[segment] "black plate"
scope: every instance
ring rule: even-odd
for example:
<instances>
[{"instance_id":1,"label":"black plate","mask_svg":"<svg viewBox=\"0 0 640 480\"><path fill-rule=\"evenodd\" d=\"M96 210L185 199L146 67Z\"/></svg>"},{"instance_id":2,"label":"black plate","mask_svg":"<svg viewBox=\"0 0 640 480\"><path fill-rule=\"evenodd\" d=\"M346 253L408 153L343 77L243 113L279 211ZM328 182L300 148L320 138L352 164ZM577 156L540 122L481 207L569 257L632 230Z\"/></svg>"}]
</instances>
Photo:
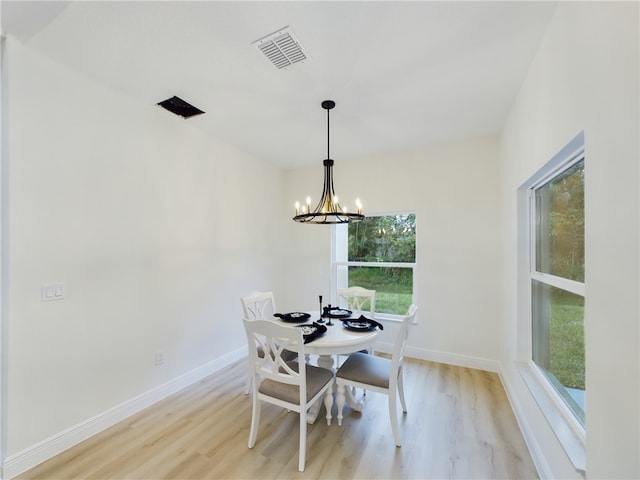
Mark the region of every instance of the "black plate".
<instances>
[{"instance_id":1,"label":"black plate","mask_svg":"<svg viewBox=\"0 0 640 480\"><path fill-rule=\"evenodd\" d=\"M314 322L313 324L298 325L295 327L301 328L303 332L304 344L308 343L323 335L327 331L327 327L324 325L318 324Z\"/></svg>"},{"instance_id":2,"label":"black plate","mask_svg":"<svg viewBox=\"0 0 640 480\"><path fill-rule=\"evenodd\" d=\"M301 328L305 337L312 335L325 333L327 331L327 327L323 325L313 324L309 325L298 325L295 327Z\"/></svg>"},{"instance_id":3,"label":"black plate","mask_svg":"<svg viewBox=\"0 0 640 480\"><path fill-rule=\"evenodd\" d=\"M373 329L376 327L372 323L367 320L343 320L343 326L349 330L356 331L368 331Z\"/></svg>"},{"instance_id":4,"label":"black plate","mask_svg":"<svg viewBox=\"0 0 640 480\"><path fill-rule=\"evenodd\" d=\"M327 316L331 318L347 318L351 316L352 315L352 311L345 309L333 308L328 311L326 316Z\"/></svg>"},{"instance_id":5,"label":"black plate","mask_svg":"<svg viewBox=\"0 0 640 480\"><path fill-rule=\"evenodd\" d=\"M283 322L298 323L304 322L310 318L310 314L303 312L291 312L283 314L278 313L274 314L275 317L279 317Z\"/></svg>"}]
</instances>

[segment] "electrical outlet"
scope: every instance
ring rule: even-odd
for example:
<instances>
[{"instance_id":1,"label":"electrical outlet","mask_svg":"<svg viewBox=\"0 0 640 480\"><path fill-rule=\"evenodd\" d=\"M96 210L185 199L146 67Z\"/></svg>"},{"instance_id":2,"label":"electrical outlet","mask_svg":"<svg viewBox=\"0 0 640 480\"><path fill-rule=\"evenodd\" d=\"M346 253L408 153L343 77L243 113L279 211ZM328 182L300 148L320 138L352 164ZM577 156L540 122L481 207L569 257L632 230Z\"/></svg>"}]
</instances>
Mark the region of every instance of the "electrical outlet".
<instances>
[{"instance_id":1,"label":"electrical outlet","mask_svg":"<svg viewBox=\"0 0 640 480\"><path fill-rule=\"evenodd\" d=\"M159 351L155 353L155 365L158 366L164 364L164 351Z\"/></svg>"}]
</instances>

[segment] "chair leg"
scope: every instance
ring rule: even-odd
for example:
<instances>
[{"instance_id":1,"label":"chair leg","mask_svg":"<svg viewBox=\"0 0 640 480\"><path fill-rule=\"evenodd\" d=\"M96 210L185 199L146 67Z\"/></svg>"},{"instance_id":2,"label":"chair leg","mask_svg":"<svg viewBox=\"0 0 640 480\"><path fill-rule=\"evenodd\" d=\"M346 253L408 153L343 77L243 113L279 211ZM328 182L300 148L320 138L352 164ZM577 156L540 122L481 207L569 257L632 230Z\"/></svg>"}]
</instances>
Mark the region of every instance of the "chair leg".
<instances>
[{"instance_id":1,"label":"chair leg","mask_svg":"<svg viewBox=\"0 0 640 480\"><path fill-rule=\"evenodd\" d=\"M399 393L401 403L403 412L406 413L407 411L406 403L404 394L403 381L403 377L402 366L400 366L397 382L398 393Z\"/></svg>"},{"instance_id":2,"label":"chair leg","mask_svg":"<svg viewBox=\"0 0 640 480\"><path fill-rule=\"evenodd\" d=\"M332 414L333 398L333 384L326 390L325 394L324 401L326 412L327 425L331 425Z\"/></svg>"},{"instance_id":3,"label":"chair leg","mask_svg":"<svg viewBox=\"0 0 640 480\"><path fill-rule=\"evenodd\" d=\"M305 468L306 458L306 446L307 426L306 415L303 410L299 415L300 432L299 437L299 471L303 472Z\"/></svg>"},{"instance_id":4,"label":"chair leg","mask_svg":"<svg viewBox=\"0 0 640 480\"><path fill-rule=\"evenodd\" d=\"M338 425L341 426L343 417L343 410L346 398L345 397L345 385L337 381L337 396L336 394L337 413Z\"/></svg>"},{"instance_id":5,"label":"chair leg","mask_svg":"<svg viewBox=\"0 0 640 480\"><path fill-rule=\"evenodd\" d=\"M254 390L253 400L252 417L248 447L253 448L256 442L257 434L259 426L261 409L260 404L255 391Z\"/></svg>"},{"instance_id":6,"label":"chair leg","mask_svg":"<svg viewBox=\"0 0 640 480\"><path fill-rule=\"evenodd\" d=\"M389 412L391 425L394 438L396 446L399 447L401 446L397 416L396 393L393 389L388 392L389 400Z\"/></svg>"},{"instance_id":7,"label":"chair leg","mask_svg":"<svg viewBox=\"0 0 640 480\"><path fill-rule=\"evenodd\" d=\"M373 355L373 346L371 346L366 349L367 354L372 355ZM363 389L363 396L366 396L367 392L367 390L365 389ZM353 388L354 398L355 396L356 390L357 389Z\"/></svg>"}]
</instances>

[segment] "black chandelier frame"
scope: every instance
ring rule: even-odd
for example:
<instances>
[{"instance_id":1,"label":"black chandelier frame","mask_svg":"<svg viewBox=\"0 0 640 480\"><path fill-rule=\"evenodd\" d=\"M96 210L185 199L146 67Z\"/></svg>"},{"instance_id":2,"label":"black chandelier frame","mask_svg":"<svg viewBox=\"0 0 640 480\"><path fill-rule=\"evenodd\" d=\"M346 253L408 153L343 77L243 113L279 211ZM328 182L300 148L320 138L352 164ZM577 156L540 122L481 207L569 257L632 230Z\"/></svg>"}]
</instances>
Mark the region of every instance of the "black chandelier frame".
<instances>
[{"instance_id":1,"label":"black chandelier frame","mask_svg":"<svg viewBox=\"0 0 640 480\"><path fill-rule=\"evenodd\" d=\"M293 220L300 223L325 224L340 224L357 222L362 220L366 217L362 213L360 205L357 205L357 209L356 213L345 211L339 204L334 190L333 175L333 169L334 161L330 157L330 110L335 107L335 102L331 100L324 100L321 105L323 109L327 110L327 158L323 161L324 171L324 175L323 190L321 198L314 210L310 212L310 206L308 202L306 206L307 210L305 214L303 205L302 212L297 208Z\"/></svg>"}]
</instances>

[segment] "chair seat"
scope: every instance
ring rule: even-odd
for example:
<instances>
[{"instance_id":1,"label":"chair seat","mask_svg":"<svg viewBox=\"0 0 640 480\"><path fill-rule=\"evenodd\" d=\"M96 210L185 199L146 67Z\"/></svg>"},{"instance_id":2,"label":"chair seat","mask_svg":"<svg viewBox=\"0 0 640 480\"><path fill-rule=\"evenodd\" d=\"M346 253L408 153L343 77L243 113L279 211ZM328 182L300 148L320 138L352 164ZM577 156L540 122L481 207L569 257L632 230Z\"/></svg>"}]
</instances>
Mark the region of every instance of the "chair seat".
<instances>
[{"instance_id":1,"label":"chair seat","mask_svg":"<svg viewBox=\"0 0 640 480\"><path fill-rule=\"evenodd\" d=\"M336 377L382 388L389 388L389 381L391 369L391 360L373 355L357 352L351 354L348 358L338 370L336 374Z\"/></svg>"},{"instance_id":2,"label":"chair seat","mask_svg":"<svg viewBox=\"0 0 640 480\"><path fill-rule=\"evenodd\" d=\"M291 403L299 403L300 395L298 385L290 385L268 379L262 382L258 389L260 393ZM322 390L325 385L333 379L333 373L326 369L305 364L306 368L307 388L307 401L309 401ZM297 372L299 363L295 362L288 362L290 367Z\"/></svg>"}]
</instances>

